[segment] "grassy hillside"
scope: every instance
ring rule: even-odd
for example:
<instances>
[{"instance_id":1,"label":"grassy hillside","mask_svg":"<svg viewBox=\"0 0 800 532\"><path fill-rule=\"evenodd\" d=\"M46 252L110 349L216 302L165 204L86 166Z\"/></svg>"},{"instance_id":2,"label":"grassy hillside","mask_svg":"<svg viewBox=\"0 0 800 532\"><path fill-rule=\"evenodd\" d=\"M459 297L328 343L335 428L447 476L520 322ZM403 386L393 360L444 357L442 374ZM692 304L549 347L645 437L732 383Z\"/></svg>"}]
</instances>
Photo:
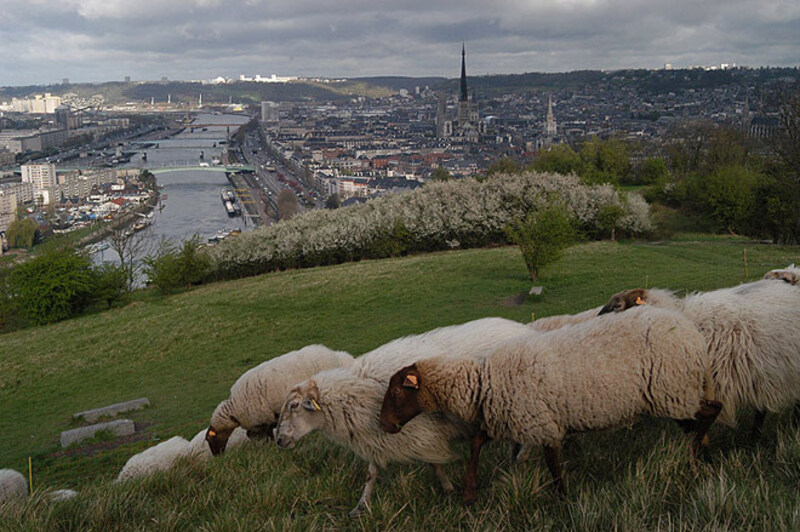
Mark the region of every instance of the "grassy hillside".
<instances>
[{"instance_id":1,"label":"grassy hillside","mask_svg":"<svg viewBox=\"0 0 800 532\"><path fill-rule=\"evenodd\" d=\"M469 509L462 508L456 496L440 498L434 476L424 467L394 466L379 485L373 513L359 522L348 521L345 510L355 504L367 468L364 463L316 438L302 442L294 452L280 452L274 446L235 453L207 464L187 464L163 475L127 486L109 486L103 481L115 477L127 457L152 444L152 437L191 436L206 425L211 412L240 373L266 359L314 342L360 354L398 336L486 316L503 316L521 321L600 305L614 291L644 284L679 290L705 290L758 278L769 269L800 261L800 248L758 244L737 238L688 236L684 240L660 243L588 243L569 249L563 260L544 271L545 294L516 305L512 301L531 286L521 256L515 248L469 250L284 272L208 286L170 298L145 297L123 308L0 337L0 466L27 471L27 458L32 455L36 489L76 488L84 492L81 501L55 506L37 499L0 509L11 529L172 529L247 530L258 527L379 528L505 527L636 528L705 526L726 515L741 525L752 510L753 523L798 525L796 481L800 478L800 434L789 427L788 419L770 419L763 442L754 448L744 432L715 427L716 446L711 464L695 478L688 466L685 443L672 424L647 423L641 431L624 429L574 438L565 451L570 498L560 503L547 491L548 474L537 454L529 464L508 469L503 446L494 443L483 463L481 501ZM62 453L58 445L59 432L73 427L72 413L142 396L149 397L152 407L131 416L146 428L147 439L116 447L99 445ZM454 464L448 470L458 486L463 476L462 465ZM770 513L756 509L769 500Z\"/></svg>"}]
</instances>

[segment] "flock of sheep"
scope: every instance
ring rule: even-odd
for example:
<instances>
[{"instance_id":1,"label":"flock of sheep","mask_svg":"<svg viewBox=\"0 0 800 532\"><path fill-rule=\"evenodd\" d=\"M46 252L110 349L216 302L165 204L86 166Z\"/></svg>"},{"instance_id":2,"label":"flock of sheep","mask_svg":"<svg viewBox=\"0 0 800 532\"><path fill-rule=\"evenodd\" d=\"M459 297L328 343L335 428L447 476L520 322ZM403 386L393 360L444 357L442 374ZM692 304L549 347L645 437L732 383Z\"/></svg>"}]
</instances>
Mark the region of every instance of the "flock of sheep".
<instances>
[{"instance_id":1,"label":"flock of sheep","mask_svg":"<svg viewBox=\"0 0 800 532\"><path fill-rule=\"evenodd\" d=\"M471 441L471 455L464 483L464 500L469 503L477 497L477 465L482 444L491 439L512 442L512 458L522 457L530 447L541 445L558 493L566 493L560 465L560 447L568 433L623 425L643 416L671 418L692 435L690 449L693 458L709 444L708 429L715 420L733 427L739 408L756 409L755 431L759 430L766 412L778 412L800 400L800 268L793 266L768 272L762 280L680 298L665 290L629 290L614 295L606 305L575 314L543 318L527 325L500 318L486 318L397 339L358 357L317 344L271 359L243 373L213 413L209 427L188 441L177 436L130 458L118 476L118 482L166 469L179 457L205 459L249 440L273 438L281 448L292 448L305 436L315 430L369 462L365 487L351 515L360 515L369 505L380 469L393 462L429 462L447 493L455 489L441 466L458 458L451 445L457 440ZM27 487L23 476L10 470L0 470L0 500Z\"/></svg>"}]
</instances>

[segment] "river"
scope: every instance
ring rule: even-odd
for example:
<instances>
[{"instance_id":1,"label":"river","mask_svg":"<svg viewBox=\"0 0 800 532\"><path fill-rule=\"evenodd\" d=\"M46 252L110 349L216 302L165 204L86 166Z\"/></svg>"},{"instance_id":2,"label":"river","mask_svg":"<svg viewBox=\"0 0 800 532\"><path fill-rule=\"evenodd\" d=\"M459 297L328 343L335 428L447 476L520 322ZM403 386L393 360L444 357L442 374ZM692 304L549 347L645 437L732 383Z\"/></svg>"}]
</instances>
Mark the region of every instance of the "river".
<instances>
[{"instance_id":1,"label":"river","mask_svg":"<svg viewBox=\"0 0 800 532\"><path fill-rule=\"evenodd\" d=\"M224 172L201 170L181 170L156 173L156 180L161 192L161 209L157 208L153 211L153 223L142 233L144 254L154 254L164 239L177 245L197 234L203 242L221 230L232 229L250 230L253 226L242 216L230 218L220 197L221 190L231 187ZM210 124L246 124L250 117L239 115L198 114L194 123L208 125L193 132L188 128L181 133L168 139L153 141L154 146L143 150L132 157L128 167L157 169L166 166L197 166L201 163L211 164L213 158L219 158L226 146L228 130L232 136L237 128ZM118 257L110 248L95 254L95 260L118 262Z\"/></svg>"}]
</instances>

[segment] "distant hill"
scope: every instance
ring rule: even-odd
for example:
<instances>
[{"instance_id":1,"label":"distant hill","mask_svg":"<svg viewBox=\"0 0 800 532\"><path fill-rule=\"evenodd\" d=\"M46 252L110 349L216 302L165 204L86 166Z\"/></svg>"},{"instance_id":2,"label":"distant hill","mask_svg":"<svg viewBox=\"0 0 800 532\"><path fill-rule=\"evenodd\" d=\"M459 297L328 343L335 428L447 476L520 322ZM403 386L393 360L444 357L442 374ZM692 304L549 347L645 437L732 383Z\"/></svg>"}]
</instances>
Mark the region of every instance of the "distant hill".
<instances>
[{"instance_id":1,"label":"distant hill","mask_svg":"<svg viewBox=\"0 0 800 532\"><path fill-rule=\"evenodd\" d=\"M301 81L286 83L238 82L216 85L180 81L133 83L115 82L15 87L0 87L0 101L46 91L59 96L71 92L83 97L102 94L107 102L116 104L131 101L148 101L152 98L163 103L170 95L173 102L196 101L202 92L204 103L226 103L230 100L245 103L257 103L264 100L281 101L344 101L354 96L383 97L395 94L402 88L412 92L419 86L454 94L458 89L458 78L430 77L376 76L372 77L349 78L342 82ZM468 76L469 89L483 95L566 90L579 90L585 88L633 88L645 92L659 93L684 90L714 88L735 84L750 86L789 82L797 84L800 79L800 68L765 67L761 68L737 68L722 70L687 69L669 70L628 70L606 71L588 70L559 73L530 73L499 75Z\"/></svg>"},{"instance_id":2,"label":"distant hill","mask_svg":"<svg viewBox=\"0 0 800 532\"><path fill-rule=\"evenodd\" d=\"M434 88L448 81L446 77L418 77L384 76L382 77L370 77L348 78L349 81L361 82L366 84L384 87L398 91L401 89L412 91L418 86L421 90L425 87Z\"/></svg>"}]
</instances>

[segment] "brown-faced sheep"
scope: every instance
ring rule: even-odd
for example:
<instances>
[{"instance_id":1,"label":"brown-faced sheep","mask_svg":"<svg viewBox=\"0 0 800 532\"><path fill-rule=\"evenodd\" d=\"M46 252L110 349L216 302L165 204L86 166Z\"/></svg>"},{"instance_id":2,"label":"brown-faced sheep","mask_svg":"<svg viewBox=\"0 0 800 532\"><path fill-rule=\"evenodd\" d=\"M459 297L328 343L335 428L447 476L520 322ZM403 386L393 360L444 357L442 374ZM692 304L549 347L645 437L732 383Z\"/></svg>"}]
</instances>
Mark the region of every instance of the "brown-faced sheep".
<instances>
[{"instance_id":1,"label":"brown-faced sheep","mask_svg":"<svg viewBox=\"0 0 800 532\"><path fill-rule=\"evenodd\" d=\"M737 410L743 407L752 407L758 410L753 432L758 434L765 412L776 412L800 400L800 294L800 288L771 280L762 280L723 289L689 295L683 299L672 296L664 298L665 291L634 289L615 294L604 308L602 313L619 312L645 304L657 307L678 309L700 329L706 341L712 377L716 387L715 395L725 406L718 420L730 426L735 426Z\"/></svg>"},{"instance_id":2,"label":"brown-faced sheep","mask_svg":"<svg viewBox=\"0 0 800 532\"><path fill-rule=\"evenodd\" d=\"M383 429L391 433L399 432L421 412L444 412L469 423L480 421L485 431L474 438L464 497L467 503L476 497L478 453L487 438L508 440L529 445L544 445L546 461L559 491L564 493L560 464L560 444L568 432L594 430L625 424L642 415L695 421L696 433L692 448L694 454L721 407L708 396L705 341L696 327L680 313L652 308L643 308L629 313L595 319L542 334L534 333L509 341L482 360L437 357L419 361L393 374L383 402L380 421Z\"/></svg>"},{"instance_id":3,"label":"brown-faced sheep","mask_svg":"<svg viewBox=\"0 0 800 532\"><path fill-rule=\"evenodd\" d=\"M432 464L445 491L452 490L452 486L439 465L457 458L450 445L453 440L467 438L475 432L474 427L442 415L425 415L411 423L403 435L390 435L381 431L378 420L382 398L392 374L402 367L422 358L449 353L462 357L479 358L491 352L505 340L524 334L533 334L525 325L501 318L487 318L460 325L440 328L420 335L404 337L384 345L356 359L350 367L321 372L295 387L287 396L276 431L276 441L280 447L291 448L308 433L319 429L329 439L350 449L369 463L367 478L363 493L350 515L358 515L368 506L380 468L392 462L422 461Z\"/></svg>"}]
</instances>

